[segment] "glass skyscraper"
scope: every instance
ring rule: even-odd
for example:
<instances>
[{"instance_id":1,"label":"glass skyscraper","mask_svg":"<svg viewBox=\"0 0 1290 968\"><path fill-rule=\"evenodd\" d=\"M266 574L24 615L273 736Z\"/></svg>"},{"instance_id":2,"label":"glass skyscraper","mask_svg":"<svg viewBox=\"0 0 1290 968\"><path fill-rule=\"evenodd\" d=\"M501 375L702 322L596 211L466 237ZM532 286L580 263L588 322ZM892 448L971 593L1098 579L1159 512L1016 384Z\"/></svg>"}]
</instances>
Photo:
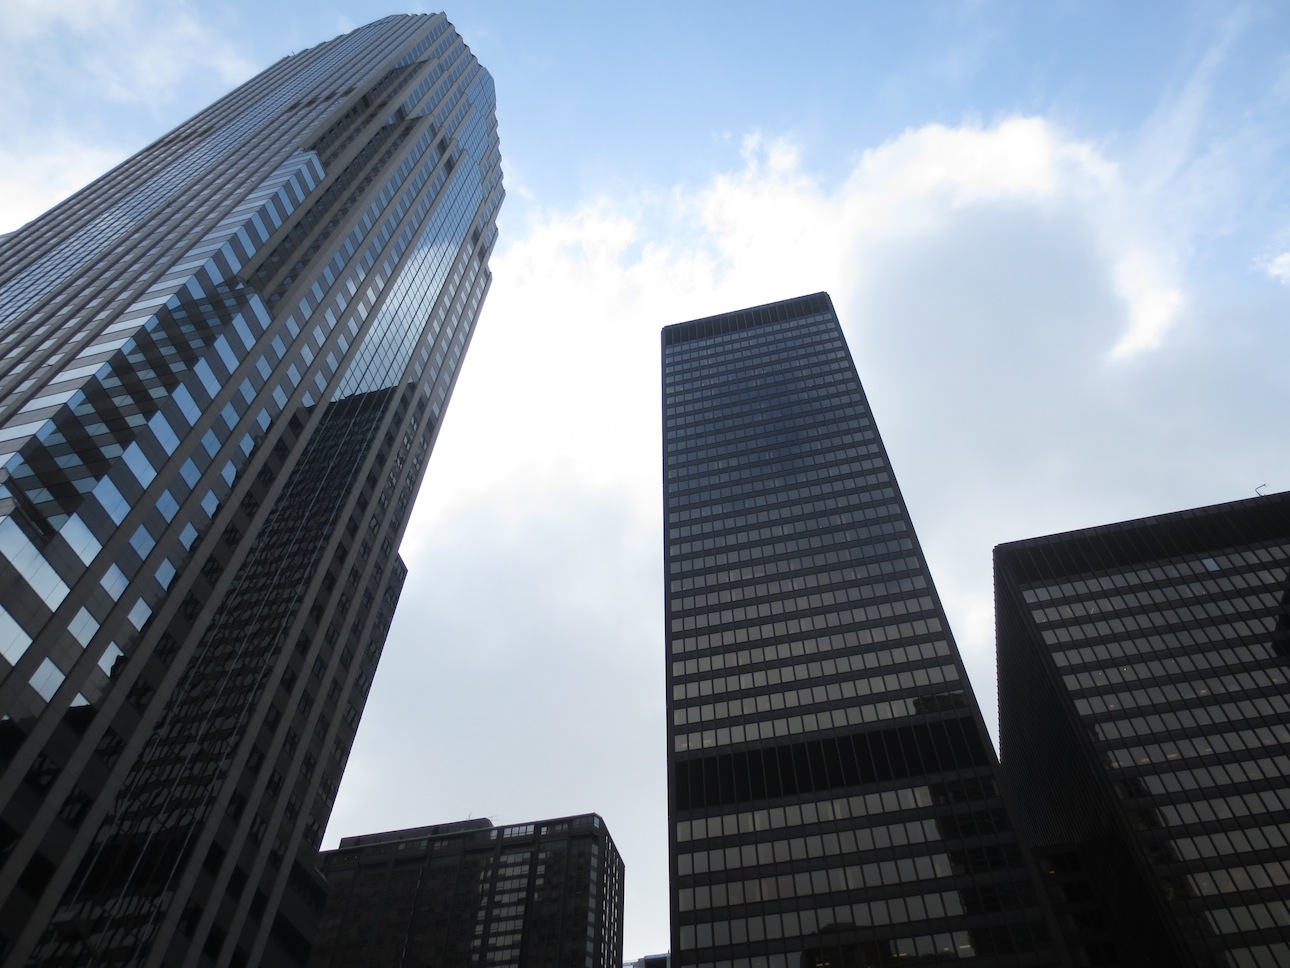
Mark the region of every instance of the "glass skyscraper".
<instances>
[{"instance_id":1,"label":"glass skyscraper","mask_svg":"<svg viewBox=\"0 0 1290 968\"><path fill-rule=\"evenodd\" d=\"M1090 953L1089 964L1165 968L1277 968L1290 963L1290 615L1290 492L1001 545L995 552L1001 731L1004 772L1018 798L1022 828L1068 884L1083 889L1063 900L1076 947Z\"/></svg>"},{"instance_id":2,"label":"glass skyscraper","mask_svg":"<svg viewBox=\"0 0 1290 968\"><path fill-rule=\"evenodd\" d=\"M1048 965L1058 957L997 784L997 762L829 297L823 293L666 327L662 333L667 608L672 959L683 968L781 968L889 965L972 957L980 965Z\"/></svg>"},{"instance_id":3,"label":"glass skyscraper","mask_svg":"<svg viewBox=\"0 0 1290 968\"><path fill-rule=\"evenodd\" d=\"M284 59L49 212L0 241L0 883L0 952L5 964L185 966L303 964L324 895L313 862L406 571L395 552L491 277L487 267L502 193L493 83L443 15L390 17Z\"/></svg>"}]
</instances>

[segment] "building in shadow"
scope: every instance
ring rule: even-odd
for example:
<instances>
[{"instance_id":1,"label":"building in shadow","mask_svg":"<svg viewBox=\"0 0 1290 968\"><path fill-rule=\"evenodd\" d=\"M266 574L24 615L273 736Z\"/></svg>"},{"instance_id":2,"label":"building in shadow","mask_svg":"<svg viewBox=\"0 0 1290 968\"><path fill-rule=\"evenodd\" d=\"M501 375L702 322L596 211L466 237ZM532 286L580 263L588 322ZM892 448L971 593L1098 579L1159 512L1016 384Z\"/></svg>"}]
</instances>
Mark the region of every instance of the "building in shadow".
<instances>
[{"instance_id":1,"label":"building in shadow","mask_svg":"<svg viewBox=\"0 0 1290 968\"><path fill-rule=\"evenodd\" d=\"M1021 807L1018 816L1027 839L1037 847L1063 928L1085 965L1263 968L1290 964L1290 644L1290 492L1000 545L995 552L1001 745L1005 774Z\"/></svg>"},{"instance_id":2,"label":"building in shadow","mask_svg":"<svg viewBox=\"0 0 1290 968\"><path fill-rule=\"evenodd\" d=\"M622 957L624 864L600 816L592 814L501 827L479 820L344 838L338 849L321 855L330 893L310 964L311 968L384 968L396 964L414 968L454 968L469 965L526 968L620 968Z\"/></svg>"}]
</instances>

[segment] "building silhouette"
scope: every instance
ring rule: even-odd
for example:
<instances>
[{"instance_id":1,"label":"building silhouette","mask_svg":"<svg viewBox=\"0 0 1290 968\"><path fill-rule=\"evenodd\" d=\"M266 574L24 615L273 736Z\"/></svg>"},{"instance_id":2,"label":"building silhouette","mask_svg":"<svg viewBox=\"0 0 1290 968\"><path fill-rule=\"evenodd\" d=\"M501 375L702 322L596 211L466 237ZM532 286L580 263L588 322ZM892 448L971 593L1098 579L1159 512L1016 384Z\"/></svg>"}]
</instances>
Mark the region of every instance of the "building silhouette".
<instances>
[{"instance_id":1,"label":"building silhouette","mask_svg":"<svg viewBox=\"0 0 1290 968\"><path fill-rule=\"evenodd\" d=\"M620 968L622 957L624 864L600 816L592 814L500 827L481 819L342 839L339 849L321 855L330 889L310 968L386 968L397 963L412 968L454 968L471 965L523 968Z\"/></svg>"},{"instance_id":2,"label":"building silhouette","mask_svg":"<svg viewBox=\"0 0 1290 968\"><path fill-rule=\"evenodd\" d=\"M1290 492L1002 545L995 552L1002 756L1026 837L1040 849L1062 907L1063 926L1092 965L1260 968L1290 964L1290 685Z\"/></svg>"},{"instance_id":3,"label":"building silhouette","mask_svg":"<svg viewBox=\"0 0 1290 968\"><path fill-rule=\"evenodd\" d=\"M1058 963L1038 895L1000 795L995 756L829 297L822 293L666 327L662 332L668 667L669 823L673 964L687 968L784 968L905 964L973 956L979 965L1034 965Z\"/></svg>"},{"instance_id":4,"label":"building silhouette","mask_svg":"<svg viewBox=\"0 0 1290 968\"><path fill-rule=\"evenodd\" d=\"M406 571L395 552L487 289L501 184L492 81L443 15L389 17L282 60L0 244L0 855L0 957L5 965L303 965L326 892L313 864Z\"/></svg>"}]
</instances>

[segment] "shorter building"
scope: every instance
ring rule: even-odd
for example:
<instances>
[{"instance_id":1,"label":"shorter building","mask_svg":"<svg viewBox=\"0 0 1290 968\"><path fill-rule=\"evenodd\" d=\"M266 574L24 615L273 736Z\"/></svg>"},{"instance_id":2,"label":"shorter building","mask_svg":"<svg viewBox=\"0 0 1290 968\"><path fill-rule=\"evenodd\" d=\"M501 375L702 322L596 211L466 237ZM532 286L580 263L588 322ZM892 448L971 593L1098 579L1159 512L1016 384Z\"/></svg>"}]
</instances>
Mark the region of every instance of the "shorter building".
<instances>
[{"instance_id":1,"label":"shorter building","mask_svg":"<svg viewBox=\"0 0 1290 968\"><path fill-rule=\"evenodd\" d=\"M487 965L491 968L617 968L622 964L623 862L600 816L591 814L497 828L484 819L344 838L337 850L322 853L321 864L329 884L329 895L310 963L311 968L440 968Z\"/></svg>"},{"instance_id":2,"label":"shorter building","mask_svg":"<svg viewBox=\"0 0 1290 968\"><path fill-rule=\"evenodd\" d=\"M647 956L630 963L625 963L624 968L670 968L670 954L660 954Z\"/></svg>"},{"instance_id":3,"label":"shorter building","mask_svg":"<svg viewBox=\"0 0 1290 968\"><path fill-rule=\"evenodd\" d=\"M995 550L1000 726L1003 772L1019 806L1019 830L1034 847L1079 964L1143 967L1268 968L1290 964L1290 585L1290 492L1002 545Z\"/></svg>"}]
</instances>

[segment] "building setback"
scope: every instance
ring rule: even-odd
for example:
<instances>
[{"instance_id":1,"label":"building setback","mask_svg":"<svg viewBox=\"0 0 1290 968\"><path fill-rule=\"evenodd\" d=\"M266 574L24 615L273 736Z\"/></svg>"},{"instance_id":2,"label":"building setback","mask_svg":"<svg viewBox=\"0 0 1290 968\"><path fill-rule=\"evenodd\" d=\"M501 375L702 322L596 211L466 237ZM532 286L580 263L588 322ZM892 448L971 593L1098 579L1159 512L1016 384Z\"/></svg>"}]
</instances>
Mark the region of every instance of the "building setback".
<instances>
[{"instance_id":1,"label":"building setback","mask_svg":"<svg viewBox=\"0 0 1290 968\"><path fill-rule=\"evenodd\" d=\"M1290 690L1290 492L1002 545L995 550L1001 740L1006 775L1019 801L1024 834L1042 850L1054 875L1077 892L1064 900L1066 922L1093 965L1271 968L1290 964Z\"/></svg>"},{"instance_id":2,"label":"building setback","mask_svg":"<svg viewBox=\"0 0 1290 968\"><path fill-rule=\"evenodd\" d=\"M619 968L622 957L624 864L601 818L593 814L502 827L480 820L344 838L338 849L321 855L330 889L310 968L386 968L395 964L416 968L458 968L479 965L508 968Z\"/></svg>"},{"instance_id":3,"label":"building setback","mask_svg":"<svg viewBox=\"0 0 1290 968\"><path fill-rule=\"evenodd\" d=\"M821 965L865 966L972 957L978 965L1045 965L1057 962L1035 889L998 791L995 756L828 295L822 293L667 327L662 332L668 658L669 824L673 963L686 968L791 968Z\"/></svg>"},{"instance_id":4,"label":"building setback","mask_svg":"<svg viewBox=\"0 0 1290 968\"><path fill-rule=\"evenodd\" d=\"M0 244L0 877L0 957L5 965L303 965L324 895L315 856L406 572L395 551L491 278L487 264L502 194L492 81L443 15L389 17L282 60Z\"/></svg>"}]
</instances>

